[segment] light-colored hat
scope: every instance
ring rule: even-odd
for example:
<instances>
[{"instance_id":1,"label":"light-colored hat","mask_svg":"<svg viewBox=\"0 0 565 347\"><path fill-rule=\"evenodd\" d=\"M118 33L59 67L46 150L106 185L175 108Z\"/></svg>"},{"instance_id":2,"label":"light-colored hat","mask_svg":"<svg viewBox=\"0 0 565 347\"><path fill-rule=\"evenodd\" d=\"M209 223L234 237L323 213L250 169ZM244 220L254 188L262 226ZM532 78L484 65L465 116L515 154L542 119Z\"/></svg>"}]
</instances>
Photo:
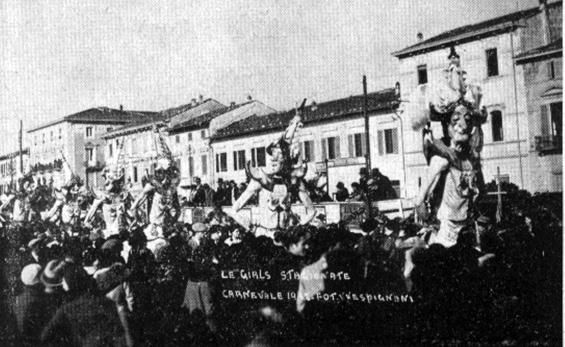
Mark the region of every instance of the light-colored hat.
<instances>
[{"instance_id":1,"label":"light-colored hat","mask_svg":"<svg viewBox=\"0 0 565 347\"><path fill-rule=\"evenodd\" d=\"M64 268L65 270L66 263L65 261L51 260L46 266L40 278L42 283L48 288L56 287L58 286L62 286L63 282Z\"/></svg>"},{"instance_id":2,"label":"light-colored hat","mask_svg":"<svg viewBox=\"0 0 565 347\"><path fill-rule=\"evenodd\" d=\"M204 232L208 230L208 228L206 224L197 222L199 223L194 223L192 226L192 230L195 232Z\"/></svg>"},{"instance_id":3,"label":"light-colored hat","mask_svg":"<svg viewBox=\"0 0 565 347\"><path fill-rule=\"evenodd\" d=\"M37 284L40 283L40 279L42 267L38 264L34 263L33 264L29 264L24 267L21 273L21 280L24 285L28 286L32 286Z\"/></svg>"}]
</instances>

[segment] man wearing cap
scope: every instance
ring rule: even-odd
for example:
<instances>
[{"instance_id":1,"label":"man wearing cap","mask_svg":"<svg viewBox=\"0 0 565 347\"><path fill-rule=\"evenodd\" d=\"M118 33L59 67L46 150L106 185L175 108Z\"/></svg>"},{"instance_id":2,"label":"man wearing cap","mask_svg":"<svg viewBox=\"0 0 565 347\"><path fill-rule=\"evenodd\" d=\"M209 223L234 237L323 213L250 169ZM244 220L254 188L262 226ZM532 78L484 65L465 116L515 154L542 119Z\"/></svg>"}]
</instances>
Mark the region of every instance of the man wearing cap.
<instances>
[{"instance_id":1,"label":"man wearing cap","mask_svg":"<svg viewBox=\"0 0 565 347\"><path fill-rule=\"evenodd\" d=\"M23 292L15 298L12 308L17 323L18 339L22 345L38 345L42 327L50 320L50 312L46 310L47 304L47 298L43 290L40 279L42 269L40 265L33 263L25 266L21 273L21 280L24 285Z\"/></svg>"}]
</instances>

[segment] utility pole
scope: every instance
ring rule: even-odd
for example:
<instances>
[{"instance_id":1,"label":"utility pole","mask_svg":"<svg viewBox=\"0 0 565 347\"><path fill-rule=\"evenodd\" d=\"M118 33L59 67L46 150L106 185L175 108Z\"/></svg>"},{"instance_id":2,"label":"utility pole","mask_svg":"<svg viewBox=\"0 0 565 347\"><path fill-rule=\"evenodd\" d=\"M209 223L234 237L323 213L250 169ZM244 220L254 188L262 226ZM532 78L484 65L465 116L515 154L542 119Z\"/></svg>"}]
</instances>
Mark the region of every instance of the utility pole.
<instances>
[{"instance_id":1,"label":"utility pole","mask_svg":"<svg viewBox=\"0 0 565 347\"><path fill-rule=\"evenodd\" d=\"M22 143L23 133L23 122L20 118L19 140L19 156L20 172L23 176L24 173L23 160L23 147Z\"/></svg>"},{"instance_id":2,"label":"utility pole","mask_svg":"<svg viewBox=\"0 0 565 347\"><path fill-rule=\"evenodd\" d=\"M364 100L363 105L363 113L365 125L365 129L366 153L365 152L366 160L366 166L367 176L369 176L371 166L370 159L371 161L370 152L370 145L369 126L368 105L367 88L366 75L363 75L363 82L362 80ZM365 187L366 191L365 193L366 197L368 212L368 217L370 220L373 216L372 209L372 203L370 195L367 187Z\"/></svg>"}]
</instances>

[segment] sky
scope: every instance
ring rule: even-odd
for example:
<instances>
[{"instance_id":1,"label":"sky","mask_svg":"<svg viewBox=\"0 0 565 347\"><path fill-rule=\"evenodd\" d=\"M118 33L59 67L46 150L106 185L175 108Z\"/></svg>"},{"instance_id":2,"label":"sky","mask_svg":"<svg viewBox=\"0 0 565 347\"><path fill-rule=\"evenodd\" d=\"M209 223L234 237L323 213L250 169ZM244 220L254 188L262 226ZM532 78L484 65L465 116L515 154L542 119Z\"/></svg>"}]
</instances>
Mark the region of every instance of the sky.
<instances>
[{"instance_id":1,"label":"sky","mask_svg":"<svg viewBox=\"0 0 565 347\"><path fill-rule=\"evenodd\" d=\"M35 1L3 0L0 4L0 136L0 154L17 150L19 121L23 120L24 130L92 107L103 106L133 110L157 111L181 105L200 95L213 98L225 104L244 101L249 96L279 110L289 109L305 97L320 102L362 93L362 76L367 74L368 92L393 87L396 80L397 60L390 53L415 43L417 32L422 32L426 38L450 29L534 6L538 0L428 0L424 1L406 0L288 0L162 1L148 0L39 0Z\"/></svg>"}]
</instances>

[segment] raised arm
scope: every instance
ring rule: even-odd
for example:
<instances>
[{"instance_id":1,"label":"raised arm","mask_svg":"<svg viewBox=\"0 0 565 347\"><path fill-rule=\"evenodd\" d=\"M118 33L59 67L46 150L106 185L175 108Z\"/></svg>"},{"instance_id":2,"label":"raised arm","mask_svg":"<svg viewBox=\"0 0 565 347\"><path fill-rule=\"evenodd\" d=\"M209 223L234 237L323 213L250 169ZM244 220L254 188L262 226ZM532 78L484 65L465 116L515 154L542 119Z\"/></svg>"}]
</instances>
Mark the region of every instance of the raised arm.
<instances>
[{"instance_id":1,"label":"raised arm","mask_svg":"<svg viewBox=\"0 0 565 347\"><path fill-rule=\"evenodd\" d=\"M101 199L95 199L88 212L86 216L85 217L84 222L86 225L90 225L90 222L92 218L102 203L104 201Z\"/></svg>"},{"instance_id":2,"label":"raised arm","mask_svg":"<svg viewBox=\"0 0 565 347\"><path fill-rule=\"evenodd\" d=\"M282 138L288 143L292 143L292 141L297 130L302 124L302 116L303 110L306 100L307 99L304 99L301 105L296 111L294 118L293 118L283 134Z\"/></svg>"},{"instance_id":3,"label":"raised arm","mask_svg":"<svg viewBox=\"0 0 565 347\"><path fill-rule=\"evenodd\" d=\"M431 193L434 189L438 182L442 172L446 170L449 164L446 159L438 156L433 156L430 161L430 164L427 177L415 201L415 206L417 207L422 205L427 199Z\"/></svg>"}]
</instances>

